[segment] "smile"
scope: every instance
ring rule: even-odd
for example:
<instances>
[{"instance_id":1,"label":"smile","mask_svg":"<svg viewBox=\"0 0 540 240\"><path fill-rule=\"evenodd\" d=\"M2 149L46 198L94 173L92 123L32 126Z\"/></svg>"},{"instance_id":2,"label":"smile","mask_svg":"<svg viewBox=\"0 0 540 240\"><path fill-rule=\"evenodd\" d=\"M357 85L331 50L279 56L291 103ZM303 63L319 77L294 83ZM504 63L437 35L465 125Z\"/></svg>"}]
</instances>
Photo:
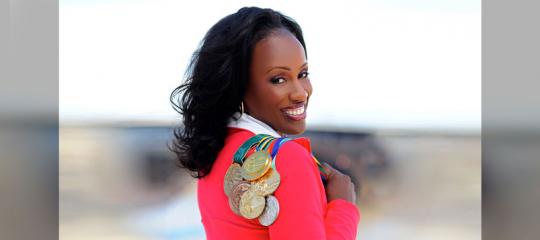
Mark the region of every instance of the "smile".
<instances>
[{"instance_id":1,"label":"smile","mask_svg":"<svg viewBox=\"0 0 540 240\"><path fill-rule=\"evenodd\" d=\"M306 118L306 104L304 103L300 103L302 104L297 104L293 106L281 109L285 116L290 119L296 121L302 120Z\"/></svg>"}]
</instances>

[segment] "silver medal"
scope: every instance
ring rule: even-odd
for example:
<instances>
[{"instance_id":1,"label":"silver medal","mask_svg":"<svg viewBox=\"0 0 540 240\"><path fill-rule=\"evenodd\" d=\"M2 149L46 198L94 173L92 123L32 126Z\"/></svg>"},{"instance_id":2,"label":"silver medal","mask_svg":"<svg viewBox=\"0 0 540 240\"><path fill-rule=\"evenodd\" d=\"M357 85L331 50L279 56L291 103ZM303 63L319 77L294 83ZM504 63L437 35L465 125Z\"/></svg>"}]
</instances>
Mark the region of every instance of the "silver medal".
<instances>
[{"instance_id":1,"label":"silver medal","mask_svg":"<svg viewBox=\"0 0 540 240\"><path fill-rule=\"evenodd\" d=\"M258 219L261 225L265 226L269 226L276 220L279 213L279 203L277 199L273 195L269 195L266 199L266 205L264 211Z\"/></svg>"}]
</instances>

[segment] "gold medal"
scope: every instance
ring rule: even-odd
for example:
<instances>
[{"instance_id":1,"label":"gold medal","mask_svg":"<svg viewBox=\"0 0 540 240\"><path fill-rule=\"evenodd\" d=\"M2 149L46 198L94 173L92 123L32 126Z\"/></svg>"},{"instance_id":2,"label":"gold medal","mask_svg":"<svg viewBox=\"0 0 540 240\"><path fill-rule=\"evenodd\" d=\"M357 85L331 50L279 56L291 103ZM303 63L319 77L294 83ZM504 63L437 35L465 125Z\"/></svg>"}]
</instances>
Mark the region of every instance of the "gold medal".
<instances>
[{"instance_id":1,"label":"gold medal","mask_svg":"<svg viewBox=\"0 0 540 240\"><path fill-rule=\"evenodd\" d=\"M276 198L272 194L276 191L280 184L280 175L272 165L273 160L268 151L268 149L275 140L269 136L250 138L235 154L233 163L228 169L224 177L224 191L228 198L230 208L234 213L247 219L253 219L258 218L261 225L268 226L274 223L279 213L279 204ZM256 151L246 158L245 155L254 144L257 144ZM275 146L272 153L277 152ZM277 141L274 145L279 143L282 141Z\"/></svg>"},{"instance_id":2,"label":"gold medal","mask_svg":"<svg viewBox=\"0 0 540 240\"><path fill-rule=\"evenodd\" d=\"M253 219L259 217L263 211L265 207L266 202L264 197L258 195L254 192L250 190L248 190L241 196L240 203L240 212L242 216L248 219Z\"/></svg>"},{"instance_id":3,"label":"gold medal","mask_svg":"<svg viewBox=\"0 0 540 240\"><path fill-rule=\"evenodd\" d=\"M266 199L266 203L264 211L258 219L260 224L264 226L269 226L276 220L278 215L279 215L279 203L277 199L273 195L269 195Z\"/></svg>"},{"instance_id":4,"label":"gold medal","mask_svg":"<svg viewBox=\"0 0 540 240\"><path fill-rule=\"evenodd\" d=\"M233 188L236 184L242 181L242 167L237 163L233 163L228 169L225 175L224 182L224 190L226 195L229 196L231 195Z\"/></svg>"},{"instance_id":5,"label":"gold medal","mask_svg":"<svg viewBox=\"0 0 540 240\"><path fill-rule=\"evenodd\" d=\"M250 184L242 181L234 185L228 200L229 200L229 205L232 211L236 214L240 216L240 209L239 211L240 206L240 202L241 198L245 192L247 192L250 188Z\"/></svg>"},{"instance_id":6,"label":"gold medal","mask_svg":"<svg viewBox=\"0 0 540 240\"><path fill-rule=\"evenodd\" d=\"M254 182L252 184L253 191L257 194L261 196L266 196L271 194L274 193L279 186L280 184L280 176L278 172L273 168L271 168L266 175L258 179Z\"/></svg>"},{"instance_id":7,"label":"gold medal","mask_svg":"<svg viewBox=\"0 0 540 240\"><path fill-rule=\"evenodd\" d=\"M257 151L250 155L244 162L242 166L243 172L242 170L242 175L245 180L251 181L255 180L265 175L265 174L271 167L271 163L272 161L270 155L265 151Z\"/></svg>"}]
</instances>

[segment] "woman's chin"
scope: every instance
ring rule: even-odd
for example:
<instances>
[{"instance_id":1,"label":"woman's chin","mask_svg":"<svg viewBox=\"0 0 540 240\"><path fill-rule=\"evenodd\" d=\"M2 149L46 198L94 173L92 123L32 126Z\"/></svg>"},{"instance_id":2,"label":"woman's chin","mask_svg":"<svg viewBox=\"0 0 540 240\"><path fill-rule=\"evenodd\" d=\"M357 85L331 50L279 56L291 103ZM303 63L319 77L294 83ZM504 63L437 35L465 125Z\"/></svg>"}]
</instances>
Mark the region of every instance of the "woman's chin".
<instances>
[{"instance_id":1,"label":"woman's chin","mask_svg":"<svg viewBox=\"0 0 540 240\"><path fill-rule=\"evenodd\" d=\"M298 135L304 133L306 129L305 121L304 120L296 122L294 125L289 125L287 128L280 132L287 134L288 135Z\"/></svg>"}]
</instances>

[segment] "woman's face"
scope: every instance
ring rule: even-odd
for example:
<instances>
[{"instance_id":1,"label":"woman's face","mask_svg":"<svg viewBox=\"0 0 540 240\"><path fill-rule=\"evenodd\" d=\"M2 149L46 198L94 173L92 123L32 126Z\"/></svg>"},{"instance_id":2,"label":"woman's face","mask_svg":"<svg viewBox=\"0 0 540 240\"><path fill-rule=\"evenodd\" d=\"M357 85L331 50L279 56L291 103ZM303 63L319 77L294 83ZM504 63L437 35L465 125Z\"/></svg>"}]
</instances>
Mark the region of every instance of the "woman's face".
<instances>
[{"instance_id":1,"label":"woman's face","mask_svg":"<svg viewBox=\"0 0 540 240\"><path fill-rule=\"evenodd\" d=\"M246 94L244 98L244 104L247 112L254 117L264 122L280 133L291 134L302 134L305 130L305 125L306 111L308 104L308 100L312 93L312 87L308 75L308 67L304 49L303 47L293 34L285 30L277 30L266 38L258 42L255 47L253 52L250 73L250 78Z\"/></svg>"}]
</instances>

